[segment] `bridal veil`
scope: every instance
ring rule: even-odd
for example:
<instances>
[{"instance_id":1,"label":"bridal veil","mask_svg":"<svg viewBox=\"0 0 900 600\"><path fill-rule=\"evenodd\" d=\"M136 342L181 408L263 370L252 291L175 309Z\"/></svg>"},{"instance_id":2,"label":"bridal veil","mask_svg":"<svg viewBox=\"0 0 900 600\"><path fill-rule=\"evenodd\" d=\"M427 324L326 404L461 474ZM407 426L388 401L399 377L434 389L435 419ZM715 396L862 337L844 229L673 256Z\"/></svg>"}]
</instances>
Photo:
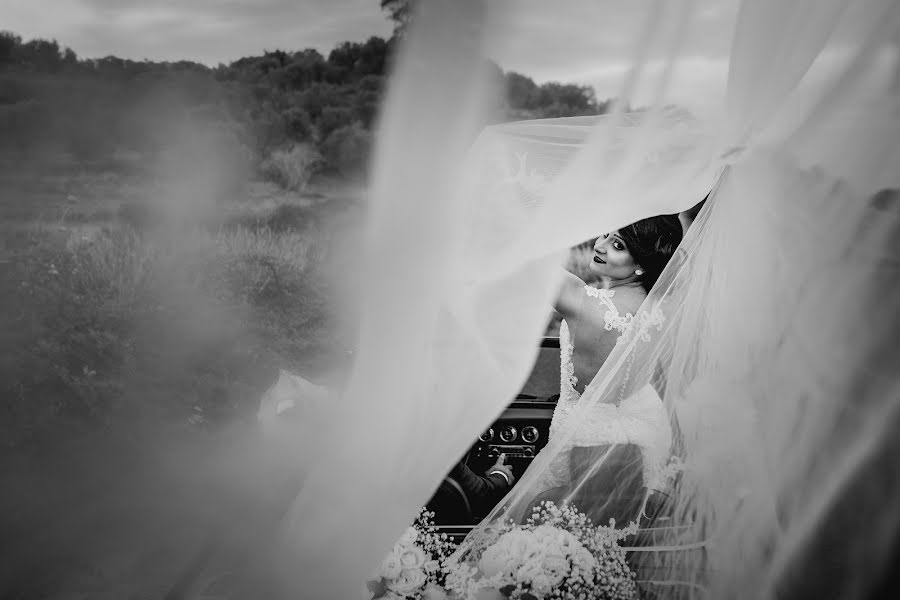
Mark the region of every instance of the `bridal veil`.
<instances>
[{"instance_id":1,"label":"bridal veil","mask_svg":"<svg viewBox=\"0 0 900 600\"><path fill-rule=\"evenodd\" d=\"M897 81L900 5L893 0L748 0L741 3L734 27L725 100L719 110L696 114L666 100L667 85L679 66L695 9L694 2L649 2L618 104L608 115L493 125L479 132L492 93L482 53L511 3L423 0L397 58L378 137L366 235L361 252L360 336L354 371L342 396L303 442L310 469L282 532L286 584L302 598L350 598L473 439L508 405L529 373L559 280L559 267L569 247L647 216L686 210L709 194L709 200L625 336L583 395L570 423L591 419L592 408L653 390L666 408L673 431L670 488L664 491L665 519L634 539L629 549L642 591L664 597L815 597L855 598L874 593L900 536L900 493L896 454L900 407L898 367L900 221L900 99ZM572 482L558 498L603 504L629 492L614 481L597 488L615 448L573 452ZM471 537L475 541L497 519L520 519L544 489L543 472L577 427L571 426L544 449L505 500ZM654 89L654 101L640 110L626 110L637 84ZM649 71L647 48L662 47L663 69Z\"/></svg>"}]
</instances>

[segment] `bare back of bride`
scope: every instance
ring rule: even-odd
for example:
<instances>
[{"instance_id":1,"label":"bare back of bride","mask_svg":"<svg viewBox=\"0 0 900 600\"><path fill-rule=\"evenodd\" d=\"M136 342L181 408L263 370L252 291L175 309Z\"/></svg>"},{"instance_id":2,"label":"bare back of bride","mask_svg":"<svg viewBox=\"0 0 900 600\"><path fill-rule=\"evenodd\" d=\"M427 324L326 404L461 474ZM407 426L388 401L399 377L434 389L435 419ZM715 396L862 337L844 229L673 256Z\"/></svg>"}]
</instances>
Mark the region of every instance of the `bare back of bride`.
<instances>
[{"instance_id":1,"label":"bare back of bride","mask_svg":"<svg viewBox=\"0 0 900 600\"><path fill-rule=\"evenodd\" d=\"M640 325L634 317L681 241L682 226L674 215L646 219L600 237L594 242L589 270L600 283L599 288L589 285L571 273L565 273L556 308L563 317L560 327L560 393L550 426L550 439L565 438L565 444L573 448L599 448L613 444L635 446L641 458L627 467L641 471L641 480L646 489L665 490L669 484L665 470L672 450L672 429L667 412L655 390L648 388L626 398L620 397L592 408L588 417L573 425L568 418L586 386L594 377L615 346L626 341ZM551 499L558 502L565 499L566 483L578 478L571 473L584 467L572 463L572 453L556 449L557 454L546 473L545 489L537 496L535 503ZM611 515L623 524L633 520L638 514L633 509L613 516L608 511L594 516L605 523ZM614 477L603 483L611 495L615 486ZM653 313L660 326L664 316L658 311ZM650 335L645 325L639 335Z\"/></svg>"}]
</instances>

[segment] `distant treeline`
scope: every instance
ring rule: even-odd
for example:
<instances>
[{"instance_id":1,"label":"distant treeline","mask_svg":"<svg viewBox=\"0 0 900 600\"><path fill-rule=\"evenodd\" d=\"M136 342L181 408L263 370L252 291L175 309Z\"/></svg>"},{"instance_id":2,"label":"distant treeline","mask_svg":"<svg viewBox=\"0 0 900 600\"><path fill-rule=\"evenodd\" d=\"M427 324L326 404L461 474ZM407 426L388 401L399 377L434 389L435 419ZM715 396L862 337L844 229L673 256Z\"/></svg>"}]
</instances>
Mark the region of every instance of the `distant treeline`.
<instances>
[{"instance_id":1,"label":"distant treeline","mask_svg":"<svg viewBox=\"0 0 900 600\"><path fill-rule=\"evenodd\" d=\"M8 156L35 157L49 152L65 153L80 161L102 161L119 154L158 159L174 146L189 147L194 155L213 152L220 158L225 154L252 169L264 169L276 159L301 154L313 169L348 175L359 173L368 158L372 128L382 96L395 41L372 37L364 42L342 42L325 57L313 48L296 52L272 51L213 68L190 61L168 62L134 61L110 56L99 59L84 59L54 41L35 39L26 41L12 32L0 32L0 151ZM556 83L538 84L523 75L493 67L506 92L495 121L603 113L607 103L598 102L591 87Z\"/></svg>"}]
</instances>

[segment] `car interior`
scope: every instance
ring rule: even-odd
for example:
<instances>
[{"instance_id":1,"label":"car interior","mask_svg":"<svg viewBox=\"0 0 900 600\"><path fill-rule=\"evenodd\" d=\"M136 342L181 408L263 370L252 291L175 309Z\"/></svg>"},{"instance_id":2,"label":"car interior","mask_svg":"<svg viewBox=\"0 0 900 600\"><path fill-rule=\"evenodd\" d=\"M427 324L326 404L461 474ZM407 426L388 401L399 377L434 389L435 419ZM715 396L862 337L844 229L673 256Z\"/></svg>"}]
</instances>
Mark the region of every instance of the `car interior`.
<instances>
[{"instance_id":1,"label":"car interior","mask_svg":"<svg viewBox=\"0 0 900 600\"><path fill-rule=\"evenodd\" d=\"M473 443L462 460L475 474L484 475L501 453L506 455L506 464L511 465L517 483L534 458L547 445L551 420L559 396L560 378L559 337L544 337L541 341L538 356L529 378L517 396L502 413ZM595 446L571 449L575 453L589 453L577 460L578 464L602 464L592 475L588 482L571 501L587 510L587 516L596 523L608 523L611 517L626 523L636 519L642 526L635 544L640 544L653 537L658 529L668 527L671 498L667 492L651 491L648 496L641 475L642 456L638 447L630 444L613 446L603 444ZM435 525L455 542L460 542L503 498L498 496L491 504L469 498L460 482L448 474L425 507L434 513ZM532 505L548 500L559 503L568 491L561 488L544 491L533 500ZM609 481L615 482L614 493L610 493ZM592 461L590 456L604 457Z\"/></svg>"},{"instance_id":2,"label":"car interior","mask_svg":"<svg viewBox=\"0 0 900 600\"><path fill-rule=\"evenodd\" d=\"M538 355L529 378L517 396L502 413L473 443L462 460L476 474L483 475L502 452L506 457L506 464L511 466L517 482L537 454L547 444L550 424L560 389L559 337L546 337L541 340ZM460 540L494 507L468 497L461 484L448 474L440 485L426 507L435 514L435 523L453 539Z\"/></svg>"}]
</instances>

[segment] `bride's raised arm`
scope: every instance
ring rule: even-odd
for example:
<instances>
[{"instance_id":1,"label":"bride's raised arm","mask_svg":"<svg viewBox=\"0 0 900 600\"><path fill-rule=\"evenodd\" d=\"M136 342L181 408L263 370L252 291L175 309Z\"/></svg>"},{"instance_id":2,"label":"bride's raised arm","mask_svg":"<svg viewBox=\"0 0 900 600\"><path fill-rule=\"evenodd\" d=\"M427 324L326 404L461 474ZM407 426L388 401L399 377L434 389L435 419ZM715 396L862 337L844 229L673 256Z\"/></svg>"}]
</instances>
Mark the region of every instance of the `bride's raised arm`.
<instances>
[{"instance_id":1,"label":"bride's raised arm","mask_svg":"<svg viewBox=\"0 0 900 600\"><path fill-rule=\"evenodd\" d=\"M564 274L562 284L560 288L559 293L554 303L554 309L561 314L562 318L571 319L578 316L585 298L584 289L586 282L576 275L567 270L563 269Z\"/></svg>"}]
</instances>

